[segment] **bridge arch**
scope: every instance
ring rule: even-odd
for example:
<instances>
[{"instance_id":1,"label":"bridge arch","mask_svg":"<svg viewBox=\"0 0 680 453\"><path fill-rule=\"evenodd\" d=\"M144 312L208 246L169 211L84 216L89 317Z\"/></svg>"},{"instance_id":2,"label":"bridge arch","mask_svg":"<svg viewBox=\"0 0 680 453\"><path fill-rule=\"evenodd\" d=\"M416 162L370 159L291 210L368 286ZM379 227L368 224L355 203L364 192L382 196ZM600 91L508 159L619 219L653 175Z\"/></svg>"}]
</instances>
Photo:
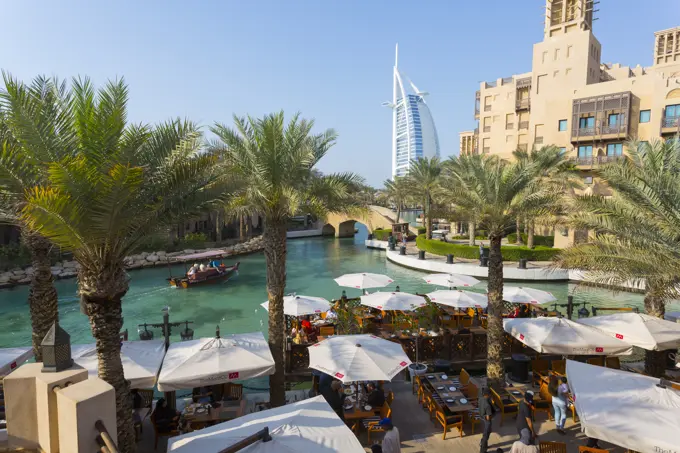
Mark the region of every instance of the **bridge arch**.
<instances>
[{"instance_id":1,"label":"bridge arch","mask_svg":"<svg viewBox=\"0 0 680 453\"><path fill-rule=\"evenodd\" d=\"M363 223L371 233L377 228L390 228L394 222L393 219L394 213L387 208L376 206L371 206L363 213L358 215L330 214L327 218L324 226L324 230L330 231L330 227L334 229L334 235L337 237L346 237L354 235L355 226L355 222ZM415 234L417 232L412 227L412 233Z\"/></svg>"}]
</instances>

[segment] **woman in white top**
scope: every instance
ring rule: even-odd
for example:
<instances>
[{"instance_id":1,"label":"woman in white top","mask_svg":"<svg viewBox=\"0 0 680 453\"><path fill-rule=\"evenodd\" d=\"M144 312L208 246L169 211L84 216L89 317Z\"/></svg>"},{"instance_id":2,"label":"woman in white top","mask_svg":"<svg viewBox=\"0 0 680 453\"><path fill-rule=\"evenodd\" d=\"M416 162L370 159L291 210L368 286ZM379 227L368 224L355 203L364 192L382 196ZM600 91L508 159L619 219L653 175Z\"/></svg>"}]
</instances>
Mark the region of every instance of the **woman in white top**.
<instances>
[{"instance_id":1,"label":"woman in white top","mask_svg":"<svg viewBox=\"0 0 680 453\"><path fill-rule=\"evenodd\" d=\"M399 432L397 428L392 425L391 419L385 418L379 422L379 426L385 430L385 434L382 443L382 449L383 453L401 453Z\"/></svg>"}]
</instances>

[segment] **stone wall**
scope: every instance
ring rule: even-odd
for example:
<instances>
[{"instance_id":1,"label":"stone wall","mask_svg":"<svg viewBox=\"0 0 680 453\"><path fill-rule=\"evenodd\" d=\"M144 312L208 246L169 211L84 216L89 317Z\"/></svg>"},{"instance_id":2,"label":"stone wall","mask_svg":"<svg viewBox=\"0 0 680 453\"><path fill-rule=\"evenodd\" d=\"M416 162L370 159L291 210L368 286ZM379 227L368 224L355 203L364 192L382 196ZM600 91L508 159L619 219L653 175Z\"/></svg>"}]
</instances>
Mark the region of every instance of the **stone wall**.
<instances>
[{"instance_id":1,"label":"stone wall","mask_svg":"<svg viewBox=\"0 0 680 453\"><path fill-rule=\"evenodd\" d=\"M164 266L168 266L168 259L172 263L184 262L175 259L175 257L204 251L217 250L225 251L224 257L242 255L257 252L263 250L263 241L260 235L248 241L227 247L222 247L202 249L188 249L176 252L166 253L165 251L147 252L129 256L125 258L126 269L130 270ZM30 284L33 274L33 268L29 266L23 269L19 268L0 273L0 289L12 287L16 285ZM64 279L76 277L80 266L76 261L62 261L51 267L52 273L55 279Z\"/></svg>"}]
</instances>

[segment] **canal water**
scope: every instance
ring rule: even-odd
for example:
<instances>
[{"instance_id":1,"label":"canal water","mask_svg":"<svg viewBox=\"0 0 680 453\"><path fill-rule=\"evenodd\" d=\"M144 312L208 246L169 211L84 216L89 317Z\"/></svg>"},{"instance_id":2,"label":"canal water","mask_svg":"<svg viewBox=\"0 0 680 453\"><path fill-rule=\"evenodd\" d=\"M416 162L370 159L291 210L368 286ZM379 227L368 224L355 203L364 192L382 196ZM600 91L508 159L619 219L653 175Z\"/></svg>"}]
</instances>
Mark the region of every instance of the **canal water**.
<instances>
[{"instance_id":1,"label":"canal water","mask_svg":"<svg viewBox=\"0 0 680 453\"><path fill-rule=\"evenodd\" d=\"M138 339L138 324L162 322L162 308L169 305L171 321L194 321L195 338L213 335L218 324L222 333L242 333L262 330L266 335L267 312L259 305L266 300L264 255L256 254L238 258L241 263L239 274L224 284L188 289L170 288L167 283L168 268L158 268L130 271L130 289L123 302L124 325L129 331L130 339ZM386 262L383 251L369 250L364 245L368 230L362 225L357 223L358 233L353 239L317 238L296 239L288 242L287 292L329 298L340 298L342 289L332 279L346 273L363 272L385 273L393 278L403 292L428 292L437 289L421 280L424 274ZM30 322L27 304L28 286L22 286L7 290L0 290L0 347L30 345ZM553 292L560 302L566 302L567 294L574 294L576 302L586 302L599 306L642 305L642 295L623 292L616 294L600 289L577 288L575 284L559 283L533 283L525 285ZM87 317L80 313L79 302L76 293L76 279L56 281L59 298L60 323L70 333L73 344L93 342ZM347 296L360 296L359 290L347 289ZM173 332L173 341L179 341L179 327ZM483 292L485 286L483 281L473 291ZM155 338L161 338L161 331L156 329ZM183 267L176 267L176 274L183 272Z\"/></svg>"}]
</instances>

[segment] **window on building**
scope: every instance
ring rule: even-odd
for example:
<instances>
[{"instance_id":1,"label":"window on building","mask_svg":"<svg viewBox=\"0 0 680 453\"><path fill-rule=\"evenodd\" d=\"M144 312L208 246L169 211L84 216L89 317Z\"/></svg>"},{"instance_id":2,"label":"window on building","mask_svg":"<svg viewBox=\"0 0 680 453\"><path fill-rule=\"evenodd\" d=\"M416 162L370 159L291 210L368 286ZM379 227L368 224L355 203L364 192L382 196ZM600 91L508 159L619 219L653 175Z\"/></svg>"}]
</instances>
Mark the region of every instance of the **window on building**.
<instances>
[{"instance_id":1,"label":"window on building","mask_svg":"<svg viewBox=\"0 0 680 453\"><path fill-rule=\"evenodd\" d=\"M565 75L567 75L568 76L571 72L572 69L570 68L566 68L565 71Z\"/></svg>"},{"instance_id":2,"label":"window on building","mask_svg":"<svg viewBox=\"0 0 680 453\"><path fill-rule=\"evenodd\" d=\"M595 118L592 116L588 117L583 117L579 119L579 129L585 129L594 128L594 122Z\"/></svg>"},{"instance_id":3,"label":"window on building","mask_svg":"<svg viewBox=\"0 0 680 453\"><path fill-rule=\"evenodd\" d=\"M559 70L555 70L553 73L553 77L555 78L559 76Z\"/></svg>"},{"instance_id":4,"label":"window on building","mask_svg":"<svg viewBox=\"0 0 680 453\"><path fill-rule=\"evenodd\" d=\"M546 51L545 50L542 54L542 63L545 63L547 59L548 55L548 52Z\"/></svg>"},{"instance_id":5,"label":"window on building","mask_svg":"<svg viewBox=\"0 0 680 453\"><path fill-rule=\"evenodd\" d=\"M506 143L513 143L514 141L514 137L511 135L507 135L506 138Z\"/></svg>"},{"instance_id":6,"label":"window on building","mask_svg":"<svg viewBox=\"0 0 680 453\"><path fill-rule=\"evenodd\" d=\"M571 45L567 47L566 56L566 58L568 58L570 57L572 52L573 46L571 46Z\"/></svg>"},{"instance_id":7,"label":"window on building","mask_svg":"<svg viewBox=\"0 0 680 453\"><path fill-rule=\"evenodd\" d=\"M607 147L607 156L621 156L622 154L622 146L624 146L620 143L615 143L617 144L608 144Z\"/></svg>"},{"instance_id":8,"label":"window on building","mask_svg":"<svg viewBox=\"0 0 680 453\"><path fill-rule=\"evenodd\" d=\"M564 155L565 153L566 155L567 148L565 147L561 147L559 148L560 150L560 154Z\"/></svg>"},{"instance_id":9,"label":"window on building","mask_svg":"<svg viewBox=\"0 0 680 453\"><path fill-rule=\"evenodd\" d=\"M558 48L556 48L554 52L554 59L555 61L559 59L560 49Z\"/></svg>"},{"instance_id":10,"label":"window on building","mask_svg":"<svg viewBox=\"0 0 680 453\"><path fill-rule=\"evenodd\" d=\"M619 114L609 114L608 119L608 126L612 127L616 127L619 123Z\"/></svg>"},{"instance_id":11,"label":"window on building","mask_svg":"<svg viewBox=\"0 0 680 453\"><path fill-rule=\"evenodd\" d=\"M538 77L537 75L536 93L538 94L540 93L541 85L545 85L546 75L539 75Z\"/></svg>"},{"instance_id":12,"label":"window on building","mask_svg":"<svg viewBox=\"0 0 680 453\"><path fill-rule=\"evenodd\" d=\"M673 118L680 117L680 104L675 104L677 105L670 105L665 107L665 117L669 118Z\"/></svg>"},{"instance_id":13,"label":"window on building","mask_svg":"<svg viewBox=\"0 0 680 453\"><path fill-rule=\"evenodd\" d=\"M639 123L646 123L650 122L651 115L651 111L649 110L641 110L640 113L639 119Z\"/></svg>"},{"instance_id":14,"label":"window on building","mask_svg":"<svg viewBox=\"0 0 680 453\"><path fill-rule=\"evenodd\" d=\"M585 158L592 157L592 145L583 145L578 147L578 157L581 158Z\"/></svg>"},{"instance_id":15,"label":"window on building","mask_svg":"<svg viewBox=\"0 0 680 453\"><path fill-rule=\"evenodd\" d=\"M585 177L584 178L584 183L589 185L593 183L593 177L591 176L587 176Z\"/></svg>"},{"instance_id":16,"label":"window on building","mask_svg":"<svg viewBox=\"0 0 680 453\"><path fill-rule=\"evenodd\" d=\"M558 125L558 130L561 131L567 131L567 120L565 119L561 119L563 120L559 120Z\"/></svg>"}]
</instances>

